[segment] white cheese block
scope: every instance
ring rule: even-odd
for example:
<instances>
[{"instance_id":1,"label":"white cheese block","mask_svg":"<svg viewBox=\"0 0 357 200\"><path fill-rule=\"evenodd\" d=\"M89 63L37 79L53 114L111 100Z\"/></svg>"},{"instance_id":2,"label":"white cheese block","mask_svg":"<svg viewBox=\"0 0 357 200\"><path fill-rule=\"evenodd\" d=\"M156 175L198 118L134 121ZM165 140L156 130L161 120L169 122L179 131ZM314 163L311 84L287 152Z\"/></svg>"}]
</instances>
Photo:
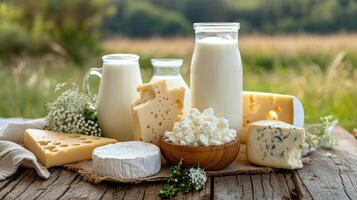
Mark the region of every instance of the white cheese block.
<instances>
[{"instance_id":1,"label":"white cheese block","mask_svg":"<svg viewBox=\"0 0 357 200\"><path fill-rule=\"evenodd\" d=\"M168 130L172 130L173 126L175 122L180 120L182 116L183 112L185 89L183 88L175 88L167 89L167 80L163 80L150 84L145 84L137 88L140 95L140 99L139 99L132 105L133 127L135 139L140 141L152 143L158 145L161 137Z\"/></svg>"},{"instance_id":2,"label":"white cheese block","mask_svg":"<svg viewBox=\"0 0 357 200\"><path fill-rule=\"evenodd\" d=\"M93 151L92 161L93 169L96 174L100 176L109 176L120 179L128 179L141 178L153 175L159 172L161 168L160 153L160 148L153 144L136 141L130 141L128 142L121 142L104 146L97 148Z\"/></svg>"},{"instance_id":3,"label":"white cheese block","mask_svg":"<svg viewBox=\"0 0 357 200\"><path fill-rule=\"evenodd\" d=\"M246 152L248 161L254 164L259 165L273 167L277 168L294 169L302 168L301 155L303 146L305 139L305 133L304 129L280 121L264 120L252 123L249 128L249 133Z\"/></svg>"},{"instance_id":4,"label":"white cheese block","mask_svg":"<svg viewBox=\"0 0 357 200\"><path fill-rule=\"evenodd\" d=\"M300 101L295 96L279 94L259 92L243 91L243 128L240 139L242 143L246 143L248 138L248 133L249 125L255 121L266 120L277 120L285 122L294 125L298 127L303 127L304 123L304 110L302 105Z\"/></svg>"}]
</instances>

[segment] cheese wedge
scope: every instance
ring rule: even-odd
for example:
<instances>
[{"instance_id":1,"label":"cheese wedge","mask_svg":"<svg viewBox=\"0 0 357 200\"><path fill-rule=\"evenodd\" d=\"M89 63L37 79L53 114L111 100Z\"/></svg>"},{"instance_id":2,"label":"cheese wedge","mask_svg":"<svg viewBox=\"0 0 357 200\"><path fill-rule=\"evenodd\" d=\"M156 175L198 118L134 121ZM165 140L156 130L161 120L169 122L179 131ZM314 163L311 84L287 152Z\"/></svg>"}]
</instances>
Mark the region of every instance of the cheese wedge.
<instances>
[{"instance_id":1,"label":"cheese wedge","mask_svg":"<svg viewBox=\"0 0 357 200\"><path fill-rule=\"evenodd\" d=\"M292 169L296 169L304 167L301 161L301 155L305 138L305 132L303 128L299 128L295 126L279 121L263 120L252 123L249 128L249 134L248 141L246 147L247 158L249 162L259 165L273 167L277 168Z\"/></svg>"},{"instance_id":2,"label":"cheese wedge","mask_svg":"<svg viewBox=\"0 0 357 200\"><path fill-rule=\"evenodd\" d=\"M77 162L85 160L90 160L92 157L92 152L94 148L105 145L115 143L118 141L113 139L92 136L88 136L77 134L71 134L54 132L42 130L32 129L27 129L24 133L24 143L25 147L35 154L39 161L47 168L55 166L59 166L70 163Z\"/></svg>"},{"instance_id":3,"label":"cheese wedge","mask_svg":"<svg viewBox=\"0 0 357 200\"><path fill-rule=\"evenodd\" d=\"M173 126L176 121L180 120L183 114L184 96L185 92L184 88L178 88L168 89L167 86L166 80L162 80L157 82L140 86L137 90L140 94L141 98L136 101L132 106L133 122L133 126L135 139L159 145L159 141L162 135L168 130L172 130Z\"/></svg>"},{"instance_id":4,"label":"cheese wedge","mask_svg":"<svg viewBox=\"0 0 357 200\"><path fill-rule=\"evenodd\" d=\"M248 138L248 129L250 124L256 121L263 120L278 120L294 125L298 127L303 127L304 123L304 111L303 107L301 103L295 96L279 94L257 92L243 91L243 129L240 138L242 143L246 143Z\"/></svg>"}]
</instances>

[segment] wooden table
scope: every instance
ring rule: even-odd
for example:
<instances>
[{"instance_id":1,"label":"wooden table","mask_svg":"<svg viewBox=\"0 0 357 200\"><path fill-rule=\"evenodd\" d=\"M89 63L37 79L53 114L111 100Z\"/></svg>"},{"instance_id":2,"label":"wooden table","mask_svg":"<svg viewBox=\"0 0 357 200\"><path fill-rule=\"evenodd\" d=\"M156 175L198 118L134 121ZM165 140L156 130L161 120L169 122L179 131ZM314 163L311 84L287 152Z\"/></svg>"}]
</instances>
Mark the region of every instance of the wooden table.
<instances>
[{"instance_id":1,"label":"wooden table","mask_svg":"<svg viewBox=\"0 0 357 200\"><path fill-rule=\"evenodd\" d=\"M336 128L334 133L339 139L339 146L332 150L322 150L311 154L309 164L305 164L303 169L294 171L280 170L270 174L242 175L235 176L215 177L209 178L205 187L202 191L177 196L176 199L319 199L323 200L330 199L357 199L357 143L354 137L341 128ZM106 182L95 185L82 180L76 173L68 171L62 168L54 168L50 169L52 175L48 180L44 180L37 176L33 169L20 168L17 173L8 179L0 183L0 199L42 199L46 200L51 199L131 199L135 200L142 199L160 199L158 195L162 182L154 183L143 183L135 185Z\"/></svg>"}]
</instances>

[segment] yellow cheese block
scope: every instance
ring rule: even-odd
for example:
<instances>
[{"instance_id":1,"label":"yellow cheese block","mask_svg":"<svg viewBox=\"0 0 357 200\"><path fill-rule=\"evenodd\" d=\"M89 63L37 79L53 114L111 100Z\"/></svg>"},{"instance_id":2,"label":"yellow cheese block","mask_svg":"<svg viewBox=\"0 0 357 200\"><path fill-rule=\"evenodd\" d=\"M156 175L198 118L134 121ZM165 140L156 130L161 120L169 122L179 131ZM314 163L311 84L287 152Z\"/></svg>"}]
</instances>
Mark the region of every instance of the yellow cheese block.
<instances>
[{"instance_id":1,"label":"yellow cheese block","mask_svg":"<svg viewBox=\"0 0 357 200\"><path fill-rule=\"evenodd\" d=\"M88 136L77 134L71 134L54 132L42 130L32 129L26 129L24 135L24 141L25 147L35 154L39 161L47 168L55 166L59 166L70 163L77 162L85 160L90 160L92 157L92 151L97 147L109 144L116 143L118 140L112 139L92 136Z\"/></svg>"},{"instance_id":2,"label":"yellow cheese block","mask_svg":"<svg viewBox=\"0 0 357 200\"><path fill-rule=\"evenodd\" d=\"M168 89L167 86L166 80L162 80L154 83L149 84L145 84L141 86L137 89L141 97L134 103L132 107L134 136L136 140L153 143L159 146L159 141L161 136L168 130L172 130L174 123L182 118L183 110L184 96L185 92L184 88L176 88Z\"/></svg>"},{"instance_id":3,"label":"yellow cheese block","mask_svg":"<svg viewBox=\"0 0 357 200\"><path fill-rule=\"evenodd\" d=\"M304 123L304 111L301 103L295 96L279 94L257 92L243 91L243 130L240 137L242 143L246 143L248 138L248 133L249 125L254 122L261 120L279 120L289 124L294 125L298 127L303 127Z\"/></svg>"}]
</instances>

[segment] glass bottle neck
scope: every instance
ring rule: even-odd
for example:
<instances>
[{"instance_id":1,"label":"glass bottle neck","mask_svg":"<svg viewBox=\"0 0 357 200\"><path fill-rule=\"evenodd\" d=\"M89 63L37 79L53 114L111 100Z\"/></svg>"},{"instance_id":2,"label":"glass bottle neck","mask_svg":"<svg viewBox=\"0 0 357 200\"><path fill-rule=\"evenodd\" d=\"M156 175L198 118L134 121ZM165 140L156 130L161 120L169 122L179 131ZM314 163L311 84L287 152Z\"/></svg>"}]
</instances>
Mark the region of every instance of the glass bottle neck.
<instances>
[{"instance_id":1,"label":"glass bottle neck","mask_svg":"<svg viewBox=\"0 0 357 200\"><path fill-rule=\"evenodd\" d=\"M181 72L180 74L181 67L180 66L176 67L171 67L173 66L167 67L160 66L160 67L157 66L152 69L154 69L153 74L155 76L181 76Z\"/></svg>"},{"instance_id":2,"label":"glass bottle neck","mask_svg":"<svg viewBox=\"0 0 357 200\"><path fill-rule=\"evenodd\" d=\"M238 32L240 25L239 23L195 23L193 26L195 30L195 36L196 42L202 39L207 38L212 38L225 39L223 40L238 42Z\"/></svg>"}]
</instances>

